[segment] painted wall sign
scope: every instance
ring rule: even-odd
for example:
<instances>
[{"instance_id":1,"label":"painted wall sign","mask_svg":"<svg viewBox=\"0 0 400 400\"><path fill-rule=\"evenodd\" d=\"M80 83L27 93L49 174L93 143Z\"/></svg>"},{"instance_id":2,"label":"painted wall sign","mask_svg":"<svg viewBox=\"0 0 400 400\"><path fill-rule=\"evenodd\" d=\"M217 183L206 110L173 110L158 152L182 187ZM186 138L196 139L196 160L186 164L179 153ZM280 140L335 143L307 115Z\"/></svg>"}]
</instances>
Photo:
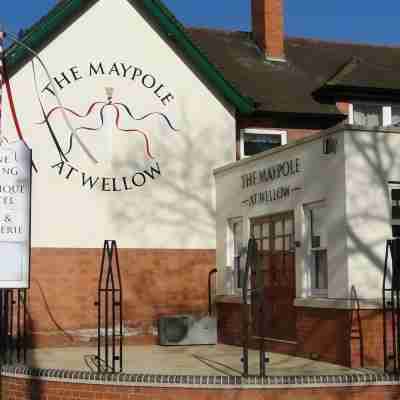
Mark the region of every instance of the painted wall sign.
<instances>
[{"instance_id":1,"label":"painted wall sign","mask_svg":"<svg viewBox=\"0 0 400 400\"><path fill-rule=\"evenodd\" d=\"M262 184L271 184L277 181L295 176L301 173L301 162L299 158L283 161L266 168L261 169L247 173L241 176L242 189L246 189L250 187ZM281 184L280 186L274 187L252 194L246 199L241 204L253 207L258 204L264 204L279 200L284 200L290 197L292 193L302 189L298 187L293 187L289 184Z\"/></svg>"},{"instance_id":2,"label":"painted wall sign","mask_svg":"<svg viewBox=\"0 0 400 400\"><path fill-rule=\"evenodd\" d=\"M10 144L6 143L0 146L0 255L2 262L2 266L0 269L0 287L5 288L25 288L29 286L30 248L30 220L31 182L31 152L21 140Z\"/></svg>"},{"instance_id":3,"label":"painted wall sign","mask_svg":"<svg viewBox=\"0 0 400 400\"><path fill-rule=\"evenodd\" d=\"M73 65L53 76L53 85L49 82L42 83L33 63L33 70L36 92L42 113L42 118L36 122L47 131L59 155L59 160L48 163L55 173L66 180L77 182L86 190L99 190L105 192L120 192L138 189L162 175L161 165L152 147L152 130L157 123L160 130L171 135L180 131L167 114L169 105L174 102L175 96L162 81L152 74L137 66L122 62L107 63L103 61L93 61L83 66ZM61 107L55 103L56 92L54 85L59 93L68 88L74 89L74 85L86 81L97 90L103 82L104 98L97 98L88 91L76 90L80 100L83 96L87 101L84 108L68 104ZM132 98L118 99L118 89L111 84L117 80L121 84L132 84L132 90L138 89L147 91L155 102L154 108L139 115L134 110L134 101L141 101L132 94ZM129 155L129 160L123 169L123 174L115 174L115 165L122 164L118 158L118 151ZM93 165L82 165L82 143L88 149ZM64 119L69 118L79 140L65 127ZM143 123L148 121L151 128L143 128ZM108 176L103 175L106 169L111 172Z\"/></svg>"},{"instance_id":4,"label":"painted wall sign","mask_svg":"<svg viewBox=\"0 0 400 400\"><path fill-rule=\"evenodd\" d=\"M298 174L302 172L300 168L300 159L296 157L296 159L280 162L267 168L262 169L245 174L241 176L242 184L243 189L260 184L265 183L270 183L281 178L286 177L292 176Z\"/></svg>"}]
</instances>

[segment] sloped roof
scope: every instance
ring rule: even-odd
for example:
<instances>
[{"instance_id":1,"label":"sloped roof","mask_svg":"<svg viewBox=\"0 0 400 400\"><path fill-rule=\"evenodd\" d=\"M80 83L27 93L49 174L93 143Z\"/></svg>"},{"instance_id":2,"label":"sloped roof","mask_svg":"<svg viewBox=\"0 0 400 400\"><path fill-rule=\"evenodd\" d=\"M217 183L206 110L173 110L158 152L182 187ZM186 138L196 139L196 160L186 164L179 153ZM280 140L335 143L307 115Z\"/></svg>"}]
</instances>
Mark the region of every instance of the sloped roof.
<instances>
[{"instance_id":1,"label":"sloped roof","mask_svg":"<svg viewBox=\"0 0 400 400\"><path fill-rule=\"evenodd\" d=\"M290 113L343 118L343 114L336 108L335 101L361 97L367 94L378 95L387 100L400 101L400 81L397 77L397 73L400 69L400 47L377 46L347 43L341 43L299 38L285 38L285 62L268 62L260 53L251 37L251 33L199 28L184 28L175 17L160 0L141 0L140 4L150 17L156 21L171 45L177 45L203 77L227 100L242 114L248 114L256 111L260 113ZM42 19L26 32L23 41L32 48L39 49L46 43L54 38L64 27L98 0L62 0ZM29 60L29 55L23 47L15 45L6 52L7 64L15 68Z\"/></svg>"},{"instance_id":2,"label":"sloped roof","mask_svg":"<svg viewBox=\"0 0 400 400\"><path fill-rule=\"evenodd\" d=\"M261 56L249 33L207 29L189 28L188 31L192 39L206 54L210 61L216 65L224 76L236 86L244 95L252 97L258 106L257 109L270 112L300 113L334 115L341 115L333 102L326 102L317 96L318 89L343 84L350 88L357 87L361 89L380 89L387 92L400 87L398 76L400 69L400 47L375 46L346 43L340 43L300 38L285 38L286 63L268 62ZM338 82L332 81L333 77L355 58L360 61L355 69L342 76Z\"/></svg>"},{"instance_id":3,"label":"sloped roof","mask_svg":"<svg viewBox=\"0 0 400 400\"><path fill-rule=\"evenodd\" d=\"M253 100L242 95L208 60L201 50L195 46L185 32L183 27L163 3L159 0L141 0L137 5L142 7L147 13L158 25L171 43L177 45L198 71L218 92L240 112L247 114L254 110ZM29 29L25 33L21 41L27 46L35 50L42 48L45 44L54 39L69 23L82 14L99 0L63 0L58 2L52 10ZM31 55L24 46L15 44L6 51L6 63L11 70L18 68L30 59ZM133 6L134 0L128 0Z\"/></svg>"},{"instance_id":4,"label":"sloped roof","mask_svg":"<svg viewBox=\"0 0 400 400\"><path fill-rule=\"evenodd\" d=\"M323 98L338 98L338 97L350 99L354 98L379 101L396 102L400 102L400 82L399 78L400 64L400 48L394 47L365 47L363 52L358 51L354 51L353 55L349 61L344 65L319 89L315 93L316 96Z\"/></svg>"}]
</instances>

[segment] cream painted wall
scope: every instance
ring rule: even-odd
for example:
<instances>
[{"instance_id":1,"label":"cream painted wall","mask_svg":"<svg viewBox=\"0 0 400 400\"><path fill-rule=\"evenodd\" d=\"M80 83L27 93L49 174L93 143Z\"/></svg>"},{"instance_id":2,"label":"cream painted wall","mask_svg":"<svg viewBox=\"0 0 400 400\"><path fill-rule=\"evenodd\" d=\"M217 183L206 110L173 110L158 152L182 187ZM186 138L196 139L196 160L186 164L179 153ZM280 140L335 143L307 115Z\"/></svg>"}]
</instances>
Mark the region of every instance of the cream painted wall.
<instances>
[{"instance_id":1,"label":"cream painted wall","mask_svg":"<svg viewBox=\"0 0 400 400\"><path fill-rule=\"evenodd\" d=\"M162 175L154 174L155 180L148 177L144 186L118 192L102 190L101 183L93 191L82 185L82 173L93 178L116 177L117 186L123 186L122 177L133 178L137 163L141 166L146 158L144 137L140 132L124 133L116 128L117 108L109 107L103 111L109 127L97 131L79 130L80 137L101 161L98 165L93 165L74 140L68 163L79 171L72 170L68 166L53 168L60 160L47 128L38 124L42 119L31 63L26 64L12 79L16 108L26 140L33 150L33 158L40 171L33 176L32 246L37 247L57 247L72 248L101 247L105 239L117 239L119 247L134 248L215 248L215 191L212 169L235 160L235 122L233 109L216 96L140 14L125 0L100 0L39 53L54 78L61 79L61 72L66 73L71 82L59 92L63 105L83 115L94 101L106 101L105 87L113 87L113 103L123 102L138 118L150 113L164 113L179 132L172 131L164 117L156 115L134 122L121 105L117 107L120 112L120 127L126 129L138 129L148 134L151 152L159 166ZM55 110L49 118L64 149L69 146L69 132L59 110ZM94 128L100 126L100 110L102 105L97 105L88 117L82 118L67 112L74 127L87 126ZM140 68L144 74L151 74L157 82L153 89L146 88L138 79L132 80L132 69L124 76L121 64ZM4 103L2 125L3 134L12 140L16 135L10 116L8 100L3 96ZM39 63L34 61L38 87L41 92L49 81ZM55 98L47 89L39 96L47 112L57 105ZM105 76L89 76L91 63L103 62ZM162 101L154 92L162 84L158 96L164 97L170 92L175 99ZM113 179L105 179L105 189L113 189ZM116 62L120 76L111 67ZM152 78L147 76L146 85L151 86Z\"/></svg>"}]
</instances>

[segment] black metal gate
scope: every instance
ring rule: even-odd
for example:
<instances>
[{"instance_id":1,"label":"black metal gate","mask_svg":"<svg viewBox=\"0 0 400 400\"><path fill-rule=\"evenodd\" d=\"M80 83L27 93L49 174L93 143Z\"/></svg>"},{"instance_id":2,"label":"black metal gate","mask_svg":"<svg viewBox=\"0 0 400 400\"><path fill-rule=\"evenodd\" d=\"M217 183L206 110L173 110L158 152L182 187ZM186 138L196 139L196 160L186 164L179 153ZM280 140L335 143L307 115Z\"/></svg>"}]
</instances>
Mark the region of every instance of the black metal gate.
<instances>
[{"instance_id":1,"label":"black metal gate","mask_svg":"<svg viewBox=\"0 0 400 400\"><path fill-rule=\"evenodd\" d=\"M386 250L383 281L383 318L384 368L386 372L400 373L400 238L388 240L386 246ZM389 267L391 259L391 269Z\"/></svg>"},{"instance_id":2,"label":"black metal gate","mask_svg":"<svg viewBox=\"0 0 400 400\"><path fill-rule=\"evenodd\" d=\"M26 307L27 297L27 289L0 289L0 354L1 362L6 364L21 363L26 363L27 339L27 311Z\"/></svg>"},{"instance_id":3,"label":"black metal gate","mask_svg":"<svg viewBox=\"0 0 400 400\"><path fill-rule=\"evenodd\" d=\"M260 376L264 376L266 371L266 364L269 360L266 354L265 343L264 303L263 299L264 291L264 272L261 263L256 241L253 237L249 239L247 251L247 257L244 278L242 286L242 299L243 303L242 312L242 328L243 350L242 358L243 368L243 376L247 377L249 373L249 356L248 352L250 340L255 341L259 347L259 370ZM248 303L249 295L251 299L251 307Z\"/></svg>"},{"instance_id":4,"label":"black metal gate","mask_svg":"<svg viewBox=\"0 0 400 400\"><path fill-rule=\"evenodd\" d=\"M97 338L98 342L97 365L98 372L122 372L123 368L123 348L122 305L122 295L121 278L118 254L117 245L115 240L106 240L104 244L98 287L98 298L96 303L98 315Z\"/></svg>"}]
</instances>

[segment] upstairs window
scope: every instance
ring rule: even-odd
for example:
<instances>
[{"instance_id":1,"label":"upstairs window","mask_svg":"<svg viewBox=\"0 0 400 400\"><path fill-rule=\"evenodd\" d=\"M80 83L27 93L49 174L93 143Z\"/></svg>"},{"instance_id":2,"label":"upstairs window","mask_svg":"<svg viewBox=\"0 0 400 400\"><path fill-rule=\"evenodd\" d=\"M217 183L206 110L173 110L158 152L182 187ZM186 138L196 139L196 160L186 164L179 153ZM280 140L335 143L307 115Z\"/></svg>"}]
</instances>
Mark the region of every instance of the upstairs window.
<instances>
[{"instance_id":1,"label":"upstairs window","mask_svg":"<svg viewBox=\"0 0 400 400\"><path fill-rule=\"evenodd\" d=\"M383 111L382 106L372 104L363 103L359 104L353 104L353 119L354 117L353 123L356 125L360 125L372 128L375 127L383 126Z\"/></svg>"},{"instance_id":2,"label":"upstairs window","mask_svg":"<svg viewBox=\"0 0 400 400\"><path fill-rule=\"evenodd\" d=\"M287 144L287 133L283 131L268 130L252 128L247 128L240 131L240 158L248 157L259 153L268 150Z\"/></svg>"},{"instance_id":3,"label":"upstairs window","mask_svg":"<svg viewBox=\"0 0 400 400\"><path fill-rule=\"evenodd\" d=\"M364 126L370 128L382 127L400 124L400 104L386 105L362 102L358 103L350 104L349 109L349 123L352 124Z\"/></svg>"},{"instance_id":4,"label":"upstairs window","mask_svg":"<svg viewBox=\"0 0 400 400\"><path fill-rule=\"evenodd\" d=\"M392 111L391 116L391 124L394 125L399 126L400 128L400 105L394 105L396 106L392 106L391 111Z\"/></svg>"}]
</instances>

